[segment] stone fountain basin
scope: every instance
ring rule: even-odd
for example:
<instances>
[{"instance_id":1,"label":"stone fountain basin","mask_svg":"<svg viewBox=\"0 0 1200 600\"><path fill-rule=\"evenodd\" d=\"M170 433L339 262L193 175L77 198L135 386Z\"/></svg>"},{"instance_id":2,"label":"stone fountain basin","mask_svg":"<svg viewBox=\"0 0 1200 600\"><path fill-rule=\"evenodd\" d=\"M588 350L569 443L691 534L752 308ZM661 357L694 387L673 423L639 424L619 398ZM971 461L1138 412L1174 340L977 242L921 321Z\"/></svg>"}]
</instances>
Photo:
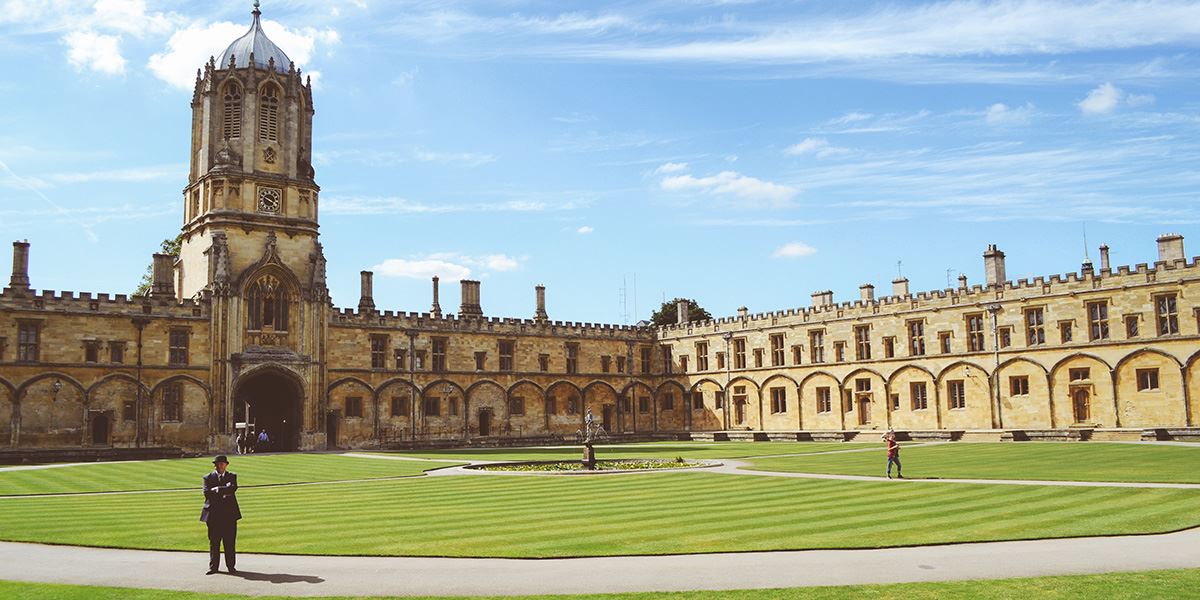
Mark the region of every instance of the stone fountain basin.
<instances>
[{"instance_id":1,"label":"stone fountain basin","mask_svg":"<svg viewBox=\"0 0 1200 600\"><path fill-rule=\"evenodd\" d=\"M665 472L702 469L718 467L722 465L720 461L692 459L680 463L672 459L648 459L626 458L624 459L597 459L595 471L583 469L581 460L555 460L476 463L458 468L459 472L496 475L587 476L618 474ZM562 469L554 469L554 465L563 465Z\"/></svg>"}]
</instances>

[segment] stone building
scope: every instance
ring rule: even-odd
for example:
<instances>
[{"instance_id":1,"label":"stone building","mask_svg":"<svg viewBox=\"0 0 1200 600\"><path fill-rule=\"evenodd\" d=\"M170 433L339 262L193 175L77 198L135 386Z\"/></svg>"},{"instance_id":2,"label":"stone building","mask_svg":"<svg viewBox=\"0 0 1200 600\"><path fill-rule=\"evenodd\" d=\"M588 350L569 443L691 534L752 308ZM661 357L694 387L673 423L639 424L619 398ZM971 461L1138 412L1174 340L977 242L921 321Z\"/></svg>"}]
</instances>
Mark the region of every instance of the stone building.
<instances>
[{"instance_id":1,"label":"stone building","mask_svg":"<svg viewBox=\"0 0 1200 600\"><path fill-rule=\"evenodd\" d=\"M1185 260L1182 236L1162 236L1155 264L1110 269L1106 247L1098 270L1086 263L1079 273L1010 282L1005 277L1004 254L992 245L984 255L987 284L911 294L906 279L895 280L891 296L877 297L868 283L857 301L834 304L831 291L813 293L813 307L689 323L684 306L679 324L659 329L550 321L543 286L537 286L532 319L485 317L478 281L461 281L459 312L442 311L436 277L429 312L396 312L376 309L370 272L362 272L361 299L354 310L332 307L326 285L326 263L319 239L319 191L310 160L314 109L311 85L261 29L257 7L249 31L197 72L180 256L155 255L151 290L144 296L38 291L30 286L27 242L14 242L11 282L0 293L0 444L18 448L77 447L179 447L188 451L225 450L241 422L267 430L282 450L369 446L403 441L557 437L575 433L589 410L614 435L750 430L804 437L806 432L866 429L953 430L1188 427L1200 409L1198 279L1197 259Z\"/></svg>"}]
</instances>

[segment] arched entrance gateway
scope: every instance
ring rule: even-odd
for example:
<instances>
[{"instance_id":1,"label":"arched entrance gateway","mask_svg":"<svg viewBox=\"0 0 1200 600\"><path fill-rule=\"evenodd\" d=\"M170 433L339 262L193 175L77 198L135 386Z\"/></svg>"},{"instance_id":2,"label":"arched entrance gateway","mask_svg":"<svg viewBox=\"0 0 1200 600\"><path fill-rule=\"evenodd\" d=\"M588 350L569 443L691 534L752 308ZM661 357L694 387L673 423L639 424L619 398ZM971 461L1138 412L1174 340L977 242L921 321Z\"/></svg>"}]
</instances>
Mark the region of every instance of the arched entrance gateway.
<instances>
[{"instance_id":1,"label":"arched entrance gateway","mask_svg":"<svg viewBox=\"0 0 1200 600\"><path fill-rule=\"evenodd\" d=\"M295 451L299 449L302 420L303 391L298 376L279 368L263 368L239 378L234 391L234 422L244 422L251 426L255 435L264 430L267 432L270 442L267 448L260 447L257 451Z\"/></svg>"}]
</instances>

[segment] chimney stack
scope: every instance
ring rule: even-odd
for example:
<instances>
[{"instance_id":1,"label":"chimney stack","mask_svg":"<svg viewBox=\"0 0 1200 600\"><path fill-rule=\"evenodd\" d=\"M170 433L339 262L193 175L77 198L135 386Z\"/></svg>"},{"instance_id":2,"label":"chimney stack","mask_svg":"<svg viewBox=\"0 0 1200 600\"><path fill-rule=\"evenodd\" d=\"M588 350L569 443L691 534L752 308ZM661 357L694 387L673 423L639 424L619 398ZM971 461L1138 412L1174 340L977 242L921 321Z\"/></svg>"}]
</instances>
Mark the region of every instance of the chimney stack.
<instances>
[{"instance_id":1,"label":"chimney stack","mask_svg":"<svg viewBox=\"0 0 1200 600\"><path fill-rule=\"evenodd\" d=\"M830 290L825 290L811 293L812 301L813 308L820 308L833 305L833 292Z\"/></svg>"},{"instance_id":2,"label":"chimney stack","mask_svg":"<svg viewBox=\"0 0 1200 600\"><path fill-rule=\"evenodd\" d=\"M461 304L459 314L460 318L473 318L482 317L483 314L480 303L480 282L476 280L460 280L461 290Z\"/></svg>"},{"instance_id":3,"label":"chimney stack","mask_svg":"<svg viewBox=\"0 0 1200 600\"><path fill-rule=\"evenodd\" d=\"M430 313L433 318L442 318L442 312L439 301L439 277L435 275L432 278L432 305Z\"/></svg>"},{"instance_id":4,"label":"chimney stack","mask_svg":"<svg viewBox=\"0 0 1200 600\"><path fill-rule=\"evenodd\" d=\"M174 299L175 293L173 281L175 256L168 254L155 253L153 257L152 270L152 284L149 294L151 298L170 300Z\"/></svg>"},{"instance_id":5,"label":"chimney stack","mask_svg":"<svg viewBox=\"0 0 1200 600\"><path fill-rule=\"evenodd\" d=\"M677 315L677 324L684 324L690 322L689 307L689 301L682 299L676 301Z\"/></svg>"},{"instance_id":6,"label":"chimney stack","mask_svg":"<svg viewBox=\"0 0 1200 600\"><path fill-rule=\"evenodd\" d=\"M740 318L744 319L748 317L748 308L744 306L737 308L737 312Z\"/></svg>"},{"instance_id":7,"label":"chimney stack","mask_svg":"<svg viewBox=\"0 0 1200 600\"><path fill-rule=\"evenodd\" d=\"M860 292L860 297L863 302L870 303L875 301L874 287L873 284L865 283L859 286Z\"/></svg>"},{"instance_id":8,"label":"chimney stack","mask_svg":"<svg viewBox=\"0 0 1200 600\"><path fill-rule=\"evenodd\" d=\"M30 281L28 275L28 271L29 241L13 241L13 267L10 281L9 288L15 291L29 291L30 287Z\"/></svg>"},{"instance_id":9,"label":"chimney stack","mask_svg":"<svg viewBox=\"0 0 1200 600\"><path fill-rule=\"evenodd\" d=\"M1005 266L1005 254L997 249L996 244L989 244L983 256L985 263L985 274L987 287L1002 287L1007 280Z\"/></svg>"},{"instance_id":10,"label":"chimney stack","mask_svg":"<svg viewBox=\"0 0 1200 600\"><path fill-rule=\"evenodd\" d=\"M1081 275L1084 276L1094 275L1095 272L1094 265L1090 259L1086 257L1081 266Z\"/></svg>"},{"instance_id":11,"label":"chimney stack","mask_svg":"<svg viewBox=\"0 0 1200 600\"><path fill-rule=\"evenodd\" d=\"M535 286L536 300L536 308L534 320L538 322L543 322L548 321L548 315L546 310L545 295L545 285L540 284Z\"/></svg>"},{"instance_id":12,"label":"chimney stack","mask_svg":"<svg viewBox=\"0 0 1200 600\"><path fill-rule=\"evenodd\" d=\"M376 309L373 299L373 272L363 270L360 274L361 278L360 291L360 300L358 304L358 311L362 312L373 311Z\"/></svg>"},{"instance_id":13,"label":"chimney stack","mask_svg":"<svg viewBox=\"0 0 1200 600\"><path fill-rule=\"evenodd\" d=\"M1185 259L1184 253L1183 236L1176 233L1168 233L1157 238L1159 257L1160 262L1172 262Z\"/></svg>"},{"instance_id":14,"label":"chimney stack","mask_svg":"<svg viewBox=\"0 0 1200 600\"><path fill-rule=\"evenodd\" d=\"M1102 244L1099 249L1100 255L1100 265L1101 273L1106 274L1111 272L1109 253L1109 246L1106 244Z\"/></svg>"},{"instance_id":15,"label":"chimney stack","mask_svg":"<svg viewBox=\"0 0 1200 600\"><path fill-rule=\"evenodd\" d=\"M909 296L909 279L902 277L892 281L892 292L893 296L901 297L905 297Z\"/></svg>"},{"instance_id":16,"label":"chimney stack","mask_svg":"<svg viewBox=\"0 0 1200 600\"><path fill-rule=\"evenodd\" d=\"M958 288L960 292L966 292L968 288L968 277L964 274L960 274L958 278Z\"/></svg>"}]
</instances>

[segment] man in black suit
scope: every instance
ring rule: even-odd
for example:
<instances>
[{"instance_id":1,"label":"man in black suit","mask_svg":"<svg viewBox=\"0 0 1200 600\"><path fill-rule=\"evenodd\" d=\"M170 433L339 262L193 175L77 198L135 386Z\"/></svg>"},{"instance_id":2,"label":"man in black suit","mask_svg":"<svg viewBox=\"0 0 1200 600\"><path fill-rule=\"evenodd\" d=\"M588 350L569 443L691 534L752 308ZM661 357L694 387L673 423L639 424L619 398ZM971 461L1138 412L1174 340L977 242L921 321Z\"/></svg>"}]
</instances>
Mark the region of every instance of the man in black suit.
<instances>
[{"instance_id":1,"label":"man in black suit","mask_svg":"<svg viewBox=\"0 0 1200 600\"><path fill-rule=\"evenodd\" d=\"M203 477L203 488L205 500L200 518L207 526L210 545L210 560L208 574L214 574L219 570L221 545L224 544L226 566L230 573L235 573L237 521L242 517L235 495L238 486L236 474L227 470L229 462L225 455L218 455L213 462L215 470Z\"/></svg>"}]
</instances>

